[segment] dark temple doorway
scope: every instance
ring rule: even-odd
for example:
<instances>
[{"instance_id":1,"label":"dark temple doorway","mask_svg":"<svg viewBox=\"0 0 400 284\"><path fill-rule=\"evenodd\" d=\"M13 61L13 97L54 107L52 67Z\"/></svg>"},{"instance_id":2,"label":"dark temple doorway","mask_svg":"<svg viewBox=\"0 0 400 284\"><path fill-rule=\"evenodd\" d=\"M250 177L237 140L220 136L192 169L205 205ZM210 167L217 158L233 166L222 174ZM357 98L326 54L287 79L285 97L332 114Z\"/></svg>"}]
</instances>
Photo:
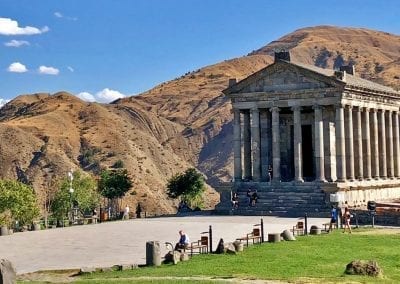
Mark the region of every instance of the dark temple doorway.
<instances>
[{"instance_id":1,"label":"dark temple doorway","mask_svg":"<svg viewBox=\"0 0 400 284\"><path fill-rule=\"evenodd\" d=\"M312 127L311 125L302 125L302 147L303 169L303 177L305 181L313 181L315 178L315 176L313 164L314 154L313 150Z\"/></svg>"}]
</instances>

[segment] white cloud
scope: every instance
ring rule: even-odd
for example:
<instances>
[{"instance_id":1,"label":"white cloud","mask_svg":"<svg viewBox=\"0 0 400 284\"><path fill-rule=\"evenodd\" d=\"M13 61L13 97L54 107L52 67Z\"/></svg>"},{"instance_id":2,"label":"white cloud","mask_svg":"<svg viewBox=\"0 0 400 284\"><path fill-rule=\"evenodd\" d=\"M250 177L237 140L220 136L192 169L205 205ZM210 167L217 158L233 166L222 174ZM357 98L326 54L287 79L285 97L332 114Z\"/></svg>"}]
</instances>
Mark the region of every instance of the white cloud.
<instances>
[{"instance_id":1,"label":"white cloud","mask_svg":"<svg viewBox=\"0 0 400 284\"><path fill-rule=\"evenodd\" d=\"M54 75L58 75L59 74L59 70L58 69L53 67L48 67L43 65L41 66L40 66L38 70L40 74Z\"/></svg>"},{"instance_id":2,"label":"white cloud","mask_svg":"<svg viewBox=\"0 0 400 284\"><path fill-rule=\"evenodd\" d=\"M20 47L24 45L29 45L31 44L27 41L23 40L12 40L8 42L5 42L4 44L5 46L10 47Z\"/></svg>"},{"instance_id":3,"label":"white cloud","mask_svg":"<svg viewBox=\"0 0 400 284\"><path fill-rule=\"evenodd\" d=\"M120 98L124 98L125 96L125 95L117 91L109 89L110 88L106 88L101 91L95 94L99 102L110 102Z\"/></svg>"},{"instance_id":4,"label":"white cloud","mask_svg":"<svg viewBox=\"0 0 400 284\"><path fill-rule=\"evenodd\" d=\"M74 72L74 70L71 66L67 66L67 68L70 72Z\"/></svg>"},{"instance_id":5,"label":"white cloud","mask_svg":"<svg viewBox=\"0 0 400 284\"><path fill-rule=\"evenodd\" d=\"M0 98L0 108L2 108L5 104L9 102L11 100L8 100Z\"/></svg>"},{"instance_id":6,"label":"white cloud","mask_svg":"<svg viewBox=\"0 0 400 284\"><path fill-rule=\"evenodd\" d=\"M126 97L128 95L123 94L118 91L109 89L110 88L106 88L102 90L93 95L87 92L81 92L76 96L85 101L92 102L96 101L102 103L109 103L118 99Z\"/></svg>"},{"instance_id":7,"label":"white cloud","mask_svg":"<svg viewBox=\"0 0 400 284\"><path fill-rule=\"evenodd\" d=\"M77 21L77 18L75 17L71 17L63 15L62 13L57 11L58 12L54 12L54 16L61 19L62 18L67 20L76 21Z\"/></svg>"},{"instance_id":8,"label":"white cloud","mask_svg":"<svg viewBox=\"0 0 400 284\"><path fill-rule=\"evenodd\" d=\"M8 72L19 73L23 73L28 71L28 70L25 65L18 62L13 62L15 63L11 63L7 69Z\"/></svg>"},{"instance_id":9,"label":"white cloud","mask_svg":"<svg viewBox=\"0 0 400 284\"><path fill-rule=\"evenodd\" d=\"M87 92L82 92L78 94L77 93L77 97L84 101L90 102L94 102L96 101L95 97L91 94Z\"/></svg>"},{"instance_id":10,"label":"white cloud","mask_svg":"<svg viewBox=\"0 0 400 284\"><path fill-rule=\"evenodd\" d=\"M0 35L29 35L40 34L49 31L49 28L46 26L40 29L35 27L28 26L24 27L19 27L19 26L18 22L9 18L0 18Z\"/></svg>"}]
</instances>

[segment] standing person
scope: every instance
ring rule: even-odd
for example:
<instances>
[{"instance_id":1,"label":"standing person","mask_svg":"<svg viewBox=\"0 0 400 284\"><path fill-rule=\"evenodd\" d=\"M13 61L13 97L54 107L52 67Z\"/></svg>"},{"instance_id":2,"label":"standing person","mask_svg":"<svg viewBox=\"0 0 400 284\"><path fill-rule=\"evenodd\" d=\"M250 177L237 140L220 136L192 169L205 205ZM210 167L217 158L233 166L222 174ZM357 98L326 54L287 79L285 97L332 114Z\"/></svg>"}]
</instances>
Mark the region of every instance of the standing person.
<instances>
[{"instance_id":1,"label":"standing person","mask_svg":"<svg viewBox=\"0 0 400 284\"><path fill-rule=\"evenodd\" d=\"M125 207L122 219L125 220L125 219L129 219L129 212L130 210L128 205L125 206L127 207Z\"/></svg>"},{"instance_id":2,"label":"standing person","mask_svg":"<svg viewBox=\"0 0 400 284\"><path fill-rule=\"evenodd\" d=\"M333 228L334 224L337 224L337 220L338 214L337 214L338 212L336 207L334 206L332 206L331 211L331 217L329 226L328 233L332 231L332 226Z\"/></svg>"},{"instance_id":3,"label":"standing person","mask_svg":"<svg viewBox=\"0 0 400 284\"><path fill-rule=\"evenodd\" d=\"M97 222L98 217L96 208L94 208L92 212L92 219L94 224L98 223Z\"/></svg>"},{"instance_id":4,"label":"standing person","mask_svg":"<svg viewBox=\"0 0 400 284\"><path fill-rule=\"evenodd\" d=\"M350 234L352 232L350 224L351 216L351 214L347 206L345 209L345 210L343 218L344 218L344 229L343 233L345 233L346 229L347 227L348 229Z\"/></svg>"},{"instance_id":5,"label":"standing person","mask_svg":"<svg viewBox=\"0 0 400 284\"><path fill-rule=\"evenodd\" d=\"M238 209L239 204L239 200L238 196L236 192L234 192L232 196L232 210L234 209Z\"/></svg>"},{"instance_id":6,"label":"standing person","mask_svg":"<svg viewBox=\"0 0 400 284\"><path fill-rule=\"evenodd\" d=\"M180 237L178 242L175 247L175 250L183 250L187 248L188 248L190 240L189 239L188 235L182 230L180 230L179 233Z\"/></svg>"}]
</instances>

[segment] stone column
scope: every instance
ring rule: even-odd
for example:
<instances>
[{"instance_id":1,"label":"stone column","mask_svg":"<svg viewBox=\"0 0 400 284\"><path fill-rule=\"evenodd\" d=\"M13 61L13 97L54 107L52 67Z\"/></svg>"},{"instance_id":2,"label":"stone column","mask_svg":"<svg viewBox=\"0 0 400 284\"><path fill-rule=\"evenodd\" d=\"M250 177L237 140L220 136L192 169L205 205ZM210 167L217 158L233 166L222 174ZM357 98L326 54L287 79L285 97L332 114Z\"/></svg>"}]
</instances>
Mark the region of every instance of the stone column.
<instances>
[{"instance_id":1,"label":"stone column","mask_svg":"<svg viewBox=\"0 0 400 284\"><path fill-rule=\"evenodd\" d=\"M395 177L399 178L400 176L400 143L399 138L400 140L399 129L399 112L397 111L394 112L394 118L393 116L394 122L393 126L394 128L394 171Z\"/></svg>"},{"instance_id":2,"label":"stone column","mask_svg":"<svg viewBox=\"0 0 400 284\"><path fill-rule=\"evenodd\" d=\"M365 108L364 117L364 125L363 130L364 128L363 135L364 149L365 149L364 153L365 163L365 179L367 180L371 180L372 176L371 167L371 149L370 128L370 117L369 108Z\"/></svg>"},{"instance_id":3,"label":"stone column","mask_svg":"<svg viewBox=\"0 0 400 284\"><path fill-rule=\"evenodd\" d=\"M344 182L346 179L346 169L345 148L345 144L344 113L344 109L342 104L338 104L337 106L336 104L336 115L335 120L336 128L336 143L337 149L336 153L337 169L337 181L340 182Z\"/></svg>"},{"instance_id":4,"label":"stone column","mask_svg":"<svg viewBox=\"0 0 400 284\"><path fill-rule=\"evenodd\" d=\"M357 176L358 180L363 180L364 175L363 168L363 150L362 143L363 145L362 134L362 124L361 107L358 107L357 110L357 117L356 115L357 121L357 133L356 135L357 139L358 163L358 167Z\"/></svg>"},{"instance_id":5,"label":"stone column","mask_svg":"<svg viewBox=\"0 0 400 284\"><path fill-rule=\"evenodd\" d=\"M325 182L324 163L324 151L323 128L322 106L318 105L314 106L315 135L315 152L316 174L316 181L319 182Z\"/></svg>"},{"instance_id":6,"label":"stone column","mask_svg":"<svg viewBox=\"0 0 400 284\"><path fill-rule=\"evenodd\" d=\"M250 128L250 113L247 109L243 114L243 156L244 164L243 162L244 172L244 179L249 181L252 177L251 153L251 135Z\"/></svg>"},{"instance_id":7,"label":"stone column","mask_svg":"<svg viewBox=\"0 0 400 284\"><path fill-rule=\"evenodd\" d=\"M300 106L296 106L292 108L293 112L294 145L294 159L295 177L295 181L298 182L304 182L303 177L303 171L302 166L303 168L302 153L302 138L301 117L301 108Z\"/></svg>"},{"instance_id":8,"label":"stone column","mask_svg":"<svg viewBox=\"0 0 400 284\"><path fill-rule=\"evenodd\" d=\"M385 115L385 111L386 110L382 109L379 116L378 123L380 131L380 137L379 141L380 147L380 154L379 152L380 160L380 176L383 180L387 178L387 169L386 148L386 134Z\"/></svg>"},{"instance_id":9,"label":"stone column","mask_svg":"<svg viewBox=\"0 0 400 284\"><path fill-rule=\"evenodd\" d=\"M379 179L380 175L379 168L379 151L378 132L378 126L377 109L373 108L375 109L372 109L372 116L373 138L372 144L373 148L373 172L372 174L374 179Z\"/></svg>"},{"instance_id":10,"label":"stone column","mask_svg":"<svg viewBox=\"0 0 400 284\"><path fill-rule=\"evenodd\" d=\"M391 179L395 178L394 177L394 160L395 158L393 154L394 153L393 144L393 130L392 115L392 111L388 110L390 111L387 111L388 115L387 116L387 130L388 158L388 165L387 163L388 169L388 177Z\"/></svg>"},{"instance_id":11,"label":"stone column","mask_svg":"<svg viewBox=\"0 0 400 284\"><path fill-rule=\"evenodd\" d=\"M280 163L281 165L280 156L280 130L279 117L279 113L280 109L277 107L273 107L272 109L271 107L272 115L272 146L273 168L273 181L279 182L280 180Z\"/></svg>"},{"instance_id":12,"label":"stone column","mask_svg":"<svg viewBox=\"0 0 400 284\"><path fill-rule=\"evenodd\" d=\"M260 120L259 109L257 108L253 108L251 112L252 112L251 116L252 116L251 134L252 140L252 146L253 168L253 180L256 181L260 181L261 175L261 160L260 151L261 147L260 138Z\"/></svg>"},{"instance_id":13,"label":"stone column","mask_svg":"<svg viewBox=\"0 0 400 284\"><path fill-rule=\"evenodd\" d=\"M238 109L234 109L233 135L234 159L234 180L239 182L242 178L242 169L241 148L241 129L240 114L240 110Z\"/></svg>"},{"instance_id":14,"label":"stone column","mask_svg":"<svg viewBox=\"0 0 400 284\"><path fill-rule=\"evenodd\" d=\"M348 168L347 177L350 181L354 181L355 177L354 170L354 148L353 129L352 108L352 106L348 106L346 107L347 111L347 129L346 138L347 142L346 146L348 161L348 165L347 163Z\"/></svg>"}]
</instances>

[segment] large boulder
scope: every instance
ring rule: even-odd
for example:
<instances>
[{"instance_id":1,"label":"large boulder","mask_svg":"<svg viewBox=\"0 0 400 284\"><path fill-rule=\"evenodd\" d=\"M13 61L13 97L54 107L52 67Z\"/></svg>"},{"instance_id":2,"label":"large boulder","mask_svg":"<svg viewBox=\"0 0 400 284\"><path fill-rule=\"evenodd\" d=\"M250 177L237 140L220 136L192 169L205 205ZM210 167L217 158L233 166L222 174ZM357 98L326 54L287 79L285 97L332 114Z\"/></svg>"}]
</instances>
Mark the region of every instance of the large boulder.
<instances>
[{"instance_id":1,"label":"large boulder","mask_svg":"<svg viewBox=\"0 0 400 284\"><path fill-rule=\"evenodd\" d=\"M293 232L292 234L289 230L285 230L281 233L281 237L286 241L295 241L296 239L293 234Z\"/></svg>"},{"instance_id":2,"label":"large boulder","mask_svg":"<svg viewBox=\"0 0 400 284\"><path fill-rule=\"evenodd\" d=\"M180 261L180 257L181 253L178 251L171 251L167 253L164 258L164 263L171 263L176 264Z\"/></svg>"},{"instance_id":3,"label":"large boulder","mask_svg":"<svg viewBox=\"0 0 400 284\"><path fill-rule=\"evenodd\" d=\"M228 244L227 242L224 246L224 252L228 253L229 254L236 254L236 250L234 244L230 242Z\"/></svg>"},{"instance_id":4,"label":"large boulder","mask_svg":"<svg viewBox=\"0 0 400 284\"><path fill-rule=\"evenodd\" d=\"M382 270L378 265L376 261L372 261L356 260L347 264L345 272L346 274L355 275L365 275L370 276L377 277L382 275Z\"/></svg>"},{"instance_id":5,"label":"large boulder","mask_svg":"<svg viewBox=\"0 0 400 284\"><path fill-rule=\"evenodd\" d=\"M0 262L0 283L3 284L12 284L16 283L16 272L13 265L10 261L5 259L1 259Z\"/></svg>"}]
</instances>

